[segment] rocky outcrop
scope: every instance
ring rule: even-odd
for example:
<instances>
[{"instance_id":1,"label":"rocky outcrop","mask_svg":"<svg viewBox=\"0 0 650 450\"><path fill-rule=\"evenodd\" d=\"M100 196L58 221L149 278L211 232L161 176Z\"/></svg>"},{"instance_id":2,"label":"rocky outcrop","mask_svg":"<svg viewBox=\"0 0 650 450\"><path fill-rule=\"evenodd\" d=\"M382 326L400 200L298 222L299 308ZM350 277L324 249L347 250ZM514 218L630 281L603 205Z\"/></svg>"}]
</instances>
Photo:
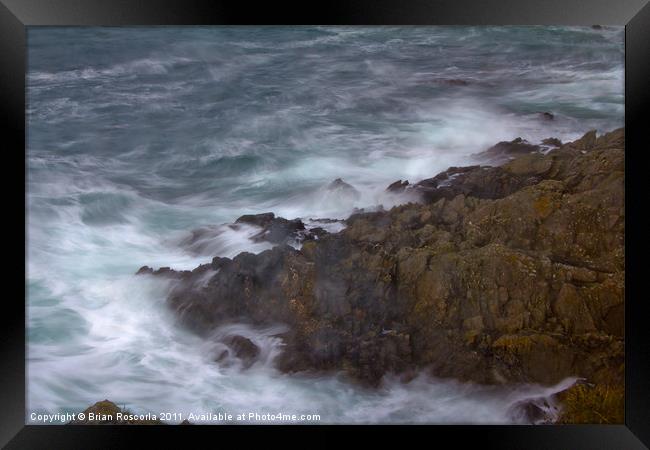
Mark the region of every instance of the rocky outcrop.
<instances>
[{"instance_id":1,"label":"rocky outcrop","mask_svg":"<svg viewBox=\"0 0 650 450\"><path fill-rule=\"evenodd\" d=\"M255 241L266 241L275 244L285 244L294 241L299 240L306 230L304 223L299 219L288 220L280 217L275 217L273 212L254 215L245 215L238 218L234 224L246 224L259 227L262 230L252 238Z\"/></svg>"},{"instance_id":2,"label":"rocky outcrop","mask_svg":"<svg viewBox=\"0 0 650 450\"><path fill-rule=\"evenodd\" d=\"M407 192L416 192L422 200L428 203L434 203L442 199L451 200L459 195L470 196L474 198L489 199L498 199L509 195L526 186L537 183L540 179L536 173L529 173L521 174L514 170L508 170L502 167L475 166L467 167L452 167L430 179L423 180L413 185ZM543 171L545 167L540 167L538 171Z\"/></svg>"},{"instance_id":3,"label":"rocky outcrop","mask_svg":"<svg viewBox=\"0 0 650 450\"><path fill-rule=\"evenodd\" d=\"M541 141L542 144L551 147L561 147L562 145L562 141L556 138L547 138Z\"/></svg>"},{"instance_id":4,"label":"rocky outcrop","mask_svg":"<svg viewBox=\"0 0 650 450\"><path fill-rule=\"evenodd\" d=\"M394 193L401 193L405 191L409 184L408 180L398 180L387 187L386 191Z\"/></svg>"},{"instance_id":5,"label":"rocky outcrop","mask_svg":"<svg viewBox=\"0 0 650 450\"><path fill-rule=\"evenodd\" d=\"M362 212L349 217L344 230L304 242L300 250L282 244L258 254L242 253L234 258L216 258L190 272L178 272L168 302L186 326L206 335L215 327L235 320L258 324L284 323L290 329L283 336L286 346L275 362L281 371L326 370L343 371L353 379L375 386L387 372L402 373L407 380L415 368L427 368L433 375L485 383L522 382L555 383L568 376L583 377L595 383L610 379L623 363L624 216L624 134L622 129L597 137L593 131L578 140L543 153L518 140L511 142L508 161L497 167L477 166L454 168L405 188L420 197L420 202L401 205L386 211ZM215 271L205 282L206 271Z\"/></svg>"},{"instance_id":6,"label":"rocky outcrop","mask_svg":"<svg viewBox=\"0 0 650 450\"><path fill-rule=\"evenodd\" d=\"M358 199L361 195L359 191L351 185L347 183L340 178L337 178L327 186L327 191L331 192L337 195L353 199Z\"/></svg>"},{"instance_id":7,"label":"rocky outcrop","mask_svg":"<svg viewBox=\"0 0 650 450\"><path fill-rule=\"evenodd\" d=\"M498 143L484 151L474 156L477 160L487 164L496 165L504 163L519 156L538 152L542 150L540 146L532 144L520 137L519 137L511 141L503 141Z\"/></svg>"},{"instance_id":8,"label":"rocky outcrop","mask_svg":"<svg viewBox=\"0 0 650 450\"><path fill-rule=\"evenodd\" d=\"M195 255L208 255L216 242L227 242L227 232L242 232L254 242L258 243L265 242L276 245L285 244L297 246L303 241L317 239L328 232L323 228L328 222L342 222L337 220L325 219L312 219L308 225L300 219L289 220L281 217L276 217L273 212L258 214L241 216L233 223L218 225L210 225L194 229L178 240L175 243L188 252ZM143 268L146 272L149 268Z\"/></svg>"}]
</instances>

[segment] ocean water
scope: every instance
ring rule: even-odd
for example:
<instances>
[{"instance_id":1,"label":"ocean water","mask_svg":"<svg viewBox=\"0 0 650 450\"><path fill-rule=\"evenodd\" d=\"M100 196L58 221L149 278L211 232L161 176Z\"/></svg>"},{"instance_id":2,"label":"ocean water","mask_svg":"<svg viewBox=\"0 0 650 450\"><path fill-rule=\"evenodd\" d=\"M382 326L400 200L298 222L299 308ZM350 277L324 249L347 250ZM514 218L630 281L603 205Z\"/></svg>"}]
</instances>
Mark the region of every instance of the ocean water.
<instances>
[{"instance_id":1,"label":"ocean water","mask_svg":"<svg viewBox=\"0 0 650 450\"><path fill-rule=\"evenodd\" d=\"M388 375L380 390L367 390L347 384L338 374L286 376L273 370L272 357L282 349L273 329L251 329L240 324L228 324L263 348L261 360L247 370L213 362L211 343L177 326L165 306L166 282L132 275L143 265L190 269L218 255L231 257L242 251L260 252L269 245L250 242L250 230L237 233L222 226L241 215L271 211L286 218L345 218L355 208L389 207L405 200L387 195L384 187L399 178L414 181L433 176L450 166L472 164L472 155L500 141L522 137L534 143L551 136L570 141L595 128L602 133L624 125L624 31L622 27L351 27L241 27L35 28L28 29L27 156L27 422L31 412L76 412L105 397L136 412L321 414L320 423L517 423L523 418L512 415L511 406L524 398L548 396L572 381L554 387L530 386L487 387L429 378L424 373L407 385ZM214 225L223 232L197 252L180 245L192 229ZM359 189L360 198L338 196L325 188L338 177ZM552 112L554 120L543 120L541 112Z\"/></svg>"}]
</instances>

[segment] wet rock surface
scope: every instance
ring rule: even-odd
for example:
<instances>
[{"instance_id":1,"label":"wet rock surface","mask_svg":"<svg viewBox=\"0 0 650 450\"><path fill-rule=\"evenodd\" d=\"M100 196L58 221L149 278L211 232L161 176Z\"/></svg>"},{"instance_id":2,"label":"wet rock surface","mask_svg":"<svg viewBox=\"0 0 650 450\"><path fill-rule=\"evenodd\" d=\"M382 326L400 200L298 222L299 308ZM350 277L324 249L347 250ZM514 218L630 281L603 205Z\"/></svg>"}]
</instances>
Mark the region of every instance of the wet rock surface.
<instances>
[{"instance_id":1,"label":"wet rock surface","mask_svg":"<svg viewBox=\"0 0 650 450\"><path fill-rule=\"evenodd\" d=\"M408 180L399 180L389 185L386 190L389 192L398 193L404 192L405 188L406 189L409 184Z\"/></svg>"},{"instance_id":2,"label":"wet rock surface","mask_svg":"<svg viewBox=\"0 0 650 450\"><path fill-rule=\"evenodd\" d=\"M247 231L251 240L256 243L267 242L276 245L280 244L297 245L306 240L314 240L325 235L327 231L321 226L307 225L300 219L294 219L290 220L276 216L273 212L257 214L245 215L238 218L234 223L217 226L206 226L192 230L189 234L177 243L191 253L196 255L205 254L211 246L211 241L218 239L223 235L226 227L234 231ZM324 224L342 221L326 219L316 219L315 222ZM145 266L140 269L144 272L152 272L150 268Z\"/></svg>"},{"instance_id":3,"label":"wet rock surface","mask_svg":"<svg viewBox=\"0 0 650 450\"><path fill-rule=\"evenodd\" d=\"M141 273L176 277L167 302L186 326L206 335L217 326L238 320L258 325L284 323L290 330L282 336L286 345L275 363L282 372L342 370L352 379L368 385L377 385L385 373L407 374L424 367L433 375L483 383L529 382L552 384L570 376L584 377L595 383L623 383L610 375L623 364L624 215L624 132L622 128L599 137L594 132L542 154L520 139L492 152L510 156L497 167L474 166L450 169L429 179L404 187L419 195L420 202L401 205L387 211L361 212L348 217L345 230L304 241L300 251L283 243L256 255L244 252L231 259L219 257L191 271L141 269ZM279 219L271 214L242 219L264 229ZM533 419L539 415L535 405L522 405L524 413ZM277 226L292 233L299 226L292 220ZM207 282L199 283L208 269L216 271Z\"/></svg>"},{"instance_id":4,"label":"wet rock surface","mask_svg":"<svg viewBox=\"0 0 650 450\"><path fill-rule=\"evenodd\" d=\"M543 149L541 147L530 143L524 139L519 137L511 141L503 141L498 143L484 151L476 155L475 154L476 159L487 164L495 165L502 164L510 160L522 155L538 152ZM548 120L548 116L541 116Z\"/></svg>"},{"instance_id":5,"label":"wet rock surface","mask_svg":"<svg viewBox=\"0 0 650 450\"><path fill-rule=\"evenodd\" d=\"M236 335L226 337L223 341L233 353L235 357L241 360L244 368L250 367L255 361L260 354L260 348L249 339L245 337ZM222 352L218 360L223 358L225 356Z\"/></svg>"},{"instance_id":6,"label":"wet rock surface","mask_svg":"<svg viewBox=\"0 0 650 450\"><path fill-rule=\"evenodd\" d=\"M532 398L517 402L511 406L508 412L513 422L533 425L553 423L556 420L560 410L558 405L546 398Z\"/></svg>"},{"instance_id":7,"label":"wet rock surface","mask_svg":"<svg viewBox=\"0 0 650 450\"><path fill-rule=\"evenodd\" d=\"M299 219L288 220L284 218L277 217L272 213L266 213L254 215L246 215L239 217L234 224L247 224L256 226L262 229L259 233L252 237L254 241L266 241L275 244L285 244L291 241L299 239L301 232L305 232L305 224Z\"/></svg>"}]
</instances>

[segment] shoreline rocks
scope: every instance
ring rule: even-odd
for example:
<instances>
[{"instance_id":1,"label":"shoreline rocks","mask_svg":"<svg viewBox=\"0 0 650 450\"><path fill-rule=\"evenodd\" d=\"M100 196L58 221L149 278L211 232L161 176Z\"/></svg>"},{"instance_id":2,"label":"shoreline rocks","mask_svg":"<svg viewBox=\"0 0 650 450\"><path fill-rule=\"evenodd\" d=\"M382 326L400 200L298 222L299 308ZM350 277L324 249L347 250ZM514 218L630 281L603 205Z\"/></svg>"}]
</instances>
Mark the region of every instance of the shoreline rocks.
<instances>
[{"instance_id":1,"label":"shoreline rocks","mask_svg":"<svg viewBox=\"0 0 650 450\"><path fill-rule=\"evenodd\" d=\"M280 217L276 217L274 213L271 212L254 215L244 215L235 220L235 225L240 224L246 224L256 226L262 229L259 233L252 237L254 242L265 241L275 244L285 244L300 239L300 234L306 230L304 223L299 219L288 220Z\"/></svg>"},{"instance_id":2,"label":"shoreline rocks","mask_svg":"<svg viewBox=\"0 0 650 450\"><path fill-rule=\"evenodd\" d=\"M562 141L556 138L547 138L543 140L542 139L542 144L545 145L553 147L558 148L562 146Z\"/></svg>"},{"instance_id":3,"label":"shoreline rocks","mask_svg":"<svg viewBox=\"0 0 650 450\"><path fill-rule=\"evenodd\" d=\"M520 137L518 137L511 141L502 141L487 149L473 156L480 161L492 165L500 165L520 156L533 153L539 152L543 149L541 147L530 143Z\"/></svg>"},{"instance_id":4,"label":"shoreline rocks","mask_svg":"<svg viewBox=\"0 0 650 450\"><path fill-rule=\"evenodd\" d=\"M522 139L497 144L484 152L502 162L497 166L453 167L433 177L411 185L398 181L390 186L417 194L421 201L400 205L386 211L361 212L348 217L345 230L304 241L300 251L283 243L256 255L244 252L233 258L218 258L191 271L141 269L138 273L176 277L168 302L184 325L206 335L217 326L236 320L256 325L283 323L291 330L284 334L285 348L275 362L280 371L343 371L351 380L377 387L385 373L407 374L424 367L434 376L491 384L518 382L553 384L569 376L583 377L596 384L605 383L623 363L624 216L624 133L621 129L599 136L593 130L574 142L560 144L546 152ZM276 222L281 237L302 231L298 222L267 215L247 216L243 221L264 227ZM207 269L217 270L204 282ZM622 378L617 375L612 383L622 385Z\"/></svg>"},{"instance_id":5,"label":"shoreline rocks","mask_svg":"<svg viewBox=\"0 0 650 450\"><path fill-rule=\"evenodd\" d=\"M409 181L407 180L401 181L403 180L399 180L389 185L386 189L386 191L394 193L401 193L405 191L405 190L409 185Z\"/></svg>"},{"instance_id":6,"label":"shoreline rocks","mask_svg":"<svg viewBox=\"0 0 650 450\"><path fill-rule=\"evenodd\" d=\"M228 237L228 232L233 231L245 233L249 239L256 243L262 243L266 242L275 245L283 244L297 246L306 240L316 240L328 233L331 224L344 222L342 220L326 219L309 219L306 224L300 219L289 220L278 216L271 212L265 213L244 215L236 219L234 223L204 226L192 230L182 238L172 243L179 246L189 253L197 256L202 255L210 255L210 248L219 248L215 244L226 245ZM153 269L144 266L141 271L150 273ZM166 271L170 268L161 268L160 271Z\"/></svg>"}]
</instances>

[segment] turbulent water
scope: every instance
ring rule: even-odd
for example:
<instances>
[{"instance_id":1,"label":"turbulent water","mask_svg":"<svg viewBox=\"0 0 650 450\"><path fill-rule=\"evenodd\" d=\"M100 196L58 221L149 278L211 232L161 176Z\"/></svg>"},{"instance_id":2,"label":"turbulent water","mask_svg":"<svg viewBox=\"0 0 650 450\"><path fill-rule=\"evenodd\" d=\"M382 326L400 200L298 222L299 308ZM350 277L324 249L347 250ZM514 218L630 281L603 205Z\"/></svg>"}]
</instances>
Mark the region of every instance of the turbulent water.
<instances>
[{"instance_id":1,"label":"turbulent water","mask_svg":"<svg viewBox=\"0 0 650 450\"><path fill-rule=\"evenodd\" d=\"M262 358L249 369L213 362L213 344L178 327L165 305L166 282L132 275L142 265L191 269L217 255L231 257L244 250L256 252L269 248L227 228L197 252L180 245L194 228L231 222L242 214L271 211L286 218L344 218L356 207L392 206L397 200L384 195L385 186L398 179L418 181L454 165L469 165L474 154L497 142L522 137L534 143L551 136L570 141L595 128L601 132L623 126L623 28L576 27L163 27L155 28L30 28L28 34L28 183L27 202L28 421L30 412L76 412L106 397L134 412L320 414L320 422L516 423L524 419L512 414L512 405L525 398L547 396L563 386L484 387L420 376L406 385L388 376L379 391L350 386L337 374L318 377L280 375L271 362L281 348L276 329L252 329L238 323L228 326L259 344ZM338 177L359 189L361 198L335 196L324 187ZM553 113L554 120L544 120L542 112Z\"/></svg>"}]
</instances>

